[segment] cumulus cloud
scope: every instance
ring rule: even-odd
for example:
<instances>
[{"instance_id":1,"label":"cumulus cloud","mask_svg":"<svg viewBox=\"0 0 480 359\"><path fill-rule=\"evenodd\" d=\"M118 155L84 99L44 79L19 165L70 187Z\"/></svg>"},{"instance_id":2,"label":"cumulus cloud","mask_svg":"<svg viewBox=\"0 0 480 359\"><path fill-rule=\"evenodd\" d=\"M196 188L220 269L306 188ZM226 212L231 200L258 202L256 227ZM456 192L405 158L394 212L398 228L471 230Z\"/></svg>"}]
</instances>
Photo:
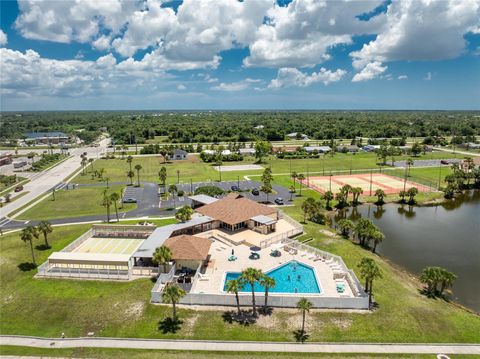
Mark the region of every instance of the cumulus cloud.
<instances>
[{"instance_id":1,"label":"cumulus cloud","mask_svg":"<svg viewBox=\"0 0 480 359\"><path fill-rule=\"evenodd\" d=\"M401 80L407 80L408 78L408 76L406 75L401 75L396 79Z\"/></svg>"},{"instance_id":2,"label":"cumulus cloud","mask_svg":"<svg viewBox=\"0 0 480 359\"><path fill-rule=\"evenodd\" d=\"M339 69L332 71L322 68L317 72L313 72L310 74L304 73L295 68L280 68L278 71L277 78L273 79L267 87L271 89L275 89L289 87L293 86L298 87L306 87L315 83L322 82L325 86L332 82L338 82L346 74L346 70Z\"/></svg>"},{"instance_id":3,"label":"cumulus cloud","mask_svg":"<svg viewBox=\"0 0 480 359\"><path fill-rule=\"evenodd\" d=\"M374 62L368 63L359 73L355 74L353 78L352 77L352 82L358 82L371 80L375 78L384 72L385 72L388 67L389 66L382 66L381 62L376 61Z\"/></svg>"},{"instance_id":4,"label":"cumulus cloud","mask_svg":"<svg viewBox=\"0 0 480 359\"><path fill-rule=\"evenodd\" d=\"M4 31L0 29L0 46L6 45L8 41L7 38L7 36L5 32L2 32Z\"/></svg>"},{"instance_id":5,"label":"cumulus cloud","mask_svg":"<svg viewBox=\"0 0 480 359\"><path fill-rule=\"evenodd\" d=\"M0 82L3 94L28 94L32 96L48 96L69 97L100 94L105 93L119 92L131 87L155 85L157 80L167 78L166 73L149 71L135 73L134 79L128 68L117 62L116 58L111 54L100 57L95 61L73 60L58 60L43 58L36 52L28 49L25 53L5 48L0 48Z\"/></svg>"},{"instance_id":6,"label":"cumulus cloud","mask_svg":"<svg viewBox=\"0 0 480 359\"><path fill-rule=\"evenodd\" d=\"M403 1L393 1L388 7L386 15L386 23L374 40L365 45L358 51L352 52L353 66L360 70L372 63L408 60L438 60L455 58L461 54L466 45L465 34L473 30L480 23L480 0L445 0L441 1L421 0L405 0Z\"/></svg>"},{"instance_id":7,"label":"cumulus cloud","mask_svg":"<svg viewBox=\"0 0 480 359\"><path fill-rule=\"evenodd\" d=\"M427 72L424 77L423 79L427 81L428 81L432 80L433 76L434 75L430 72Z\"/></svg>"},{"instance_id":8,"label":"cumulus cloud","mask_svg":"<svg viewBox=\"0 0 480 359\"><path fill-rule=\"evenodd\" d=\"M177 84L177 89L181 91L186 90L187 87L185 85L181 84L179 84L178 86Z\"/></svg>"},{"instance_id":9,"label":"cumulus cloud","mask_svg":"<svg viewBox=\"0 0 480 359\"><path fill-rule=\"evenodd\" d=\"M257 79L247 78L245 79L237 82L227 83L221 83L210 88L213 90L231 92L235 92L244 90L250 87L250 85L255 84L261 83L262 81L261 79Z\"/></svg>"},{"instance_id":10,"label":"cumulus cloud","mask_svg":"<svg viewBox=\"0 0 480 359\"><path fill-rule=\"evenodd\" d=\"M353 35L371 33L379 30L384 20L383 14L374 17L367 21L360 21L356 16L370 11L382 3L382 1L342 1L294 0L286 6L274 6L267 13L268 21L258 29L255 39L250 46L250 55L244 61L245 66L292 67L311 67L331 58L327 51L332 47L342 44L351 44Z\"/></svg>"}]
</instances>

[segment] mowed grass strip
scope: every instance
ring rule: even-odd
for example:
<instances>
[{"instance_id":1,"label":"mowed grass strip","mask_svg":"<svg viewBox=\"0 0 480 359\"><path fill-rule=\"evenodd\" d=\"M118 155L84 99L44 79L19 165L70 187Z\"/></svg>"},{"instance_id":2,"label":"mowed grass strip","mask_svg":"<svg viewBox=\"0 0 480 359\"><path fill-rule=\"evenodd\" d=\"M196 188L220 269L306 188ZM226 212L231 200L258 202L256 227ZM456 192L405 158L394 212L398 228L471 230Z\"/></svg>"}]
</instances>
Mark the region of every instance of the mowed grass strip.
<instances>
[{"instance_id":1,"label":"mowed grass strip","mask_svg":"<svg viewBox=\"0 0 480 359\"><path fill-rule=\"evenodd\" d=\"M256 324L248 326L226 322L223 311L204 308L181 307L179 313L182 323L176 333L162 331L162 321L171 314L170 306L150 305L150 292L154 283L148 278L127 282L120 282L44 279L33 279L35 271L23 272L16 267L21 263L30 261L29 248L19 239L19 232L3 235L0 241L0 274L2 289L0 296L1 333L59 337L63 331L67 337L85 336L89 331L98 336L156 338L188 338L192 339L294 341L293 331L300 329L301 315L296 309L286 310L274 310L271 316L261 316ZM318 231L326 227L308 223L305 227L307 235L315 239L310 244L342 256L349 267L357 271L356 265L363 256L372 256L378 261L383 271L383 279L375 282L375 297L380 307L373 312L313 311L307 316L307 329L310 341L399 342L480 342L480 318L452 304L439 300L429 299L419 294L420 284L409 275L395 268L380 258L345 240L327 237ZM42 263L52 251L58 251L88 229L87 225L56 227L50 238L53 248L48 251L36 251L38 263ZM298 220L303 217L298 208L288 207L284 210Z\"/></svg>"},{"instance_id":2,"label":"mowed grass strip","mask_svg":"<svg viewBox=\"0 0 480 359\"><path fill-rule=\"evenodd\" d=\"M79 187L76 189L63 189L55 192L55 200L50 196L18 216L17 219L30 220L46 220L66 218L94 215L106 215L106 208L101 205L103 197L103 192L107 187ZM122 209L118 203L119 212L127 212L136 208L136 204L124 204ZM112 185L108 190L109 194L116 192L120 194L124 186L118 185ZM115 212L113 204L110 209L111 214L111 218L115 218Z\"/></svg>"}]
</instances>

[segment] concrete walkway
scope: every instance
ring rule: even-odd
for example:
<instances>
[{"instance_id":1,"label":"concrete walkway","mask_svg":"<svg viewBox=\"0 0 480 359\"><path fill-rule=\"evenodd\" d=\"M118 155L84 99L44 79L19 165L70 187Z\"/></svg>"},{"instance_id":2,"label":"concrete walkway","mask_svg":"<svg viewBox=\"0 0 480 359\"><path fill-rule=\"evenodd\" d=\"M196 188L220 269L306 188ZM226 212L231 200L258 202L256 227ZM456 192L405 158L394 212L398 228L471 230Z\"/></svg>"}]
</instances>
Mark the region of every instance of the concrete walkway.
<instances>
[{"instance_id":1,"label":"concrete walkway","mask_svg":"<svg viewBox=\"0 0 480 359\"><path fill-rule=\"evenodd\" d=\"M175 350L214 351L237 352L287 352L318 353L351 353L428 354L480 354L480 344L384 344L342 343L308 343L264 342L220 341L179 340L143 339L115 338L77 338L57 339L21 336L0 336L0 345L22 346L44 348L78 348L83 347L102 348L142 349Z\"/></svg>"}]
</instances>

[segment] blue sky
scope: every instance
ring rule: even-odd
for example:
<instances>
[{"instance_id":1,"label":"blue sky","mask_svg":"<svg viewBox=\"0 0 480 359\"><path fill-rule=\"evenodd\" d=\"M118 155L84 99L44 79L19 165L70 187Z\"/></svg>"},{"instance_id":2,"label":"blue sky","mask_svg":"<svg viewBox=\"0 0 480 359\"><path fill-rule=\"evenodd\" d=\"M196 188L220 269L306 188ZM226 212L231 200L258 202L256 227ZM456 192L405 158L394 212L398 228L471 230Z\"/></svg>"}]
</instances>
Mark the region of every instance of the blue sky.
<instances>
[{"instance_id":1,"label":"blue sky","mask_svg":"<svg viewBox=\"0 0 480 359\"><path fill-rule=\"evenodd\" d=\"M275 2L271 0L191 0L179 1L141 0L122 2L118 0L88 1L1 1L0 66L1 110L178 109L480 109L480 0L445 1L409 0L396 1L370 0L362 2L305 0Z\"/></svg>"}]
</instances>

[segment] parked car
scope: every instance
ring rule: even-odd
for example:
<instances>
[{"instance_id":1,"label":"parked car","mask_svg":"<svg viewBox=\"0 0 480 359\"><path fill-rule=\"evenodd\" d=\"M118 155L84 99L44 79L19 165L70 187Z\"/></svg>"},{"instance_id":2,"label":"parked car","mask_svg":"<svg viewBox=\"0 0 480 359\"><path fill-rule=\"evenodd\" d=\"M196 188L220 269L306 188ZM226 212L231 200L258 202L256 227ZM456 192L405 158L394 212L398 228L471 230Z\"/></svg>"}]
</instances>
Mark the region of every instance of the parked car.
<instances>
[{"instance_id":1,"label":"parked car","mask_svg":"<svg viewBox=\"0 0 480 359\"><path fill-rule=\"evenodd\" d=\"M19 192L23 190L23 186L22 185L18 185L16 186L14 191L17 192Z\"/></svg>"},{"instance_id":2,"label":"parked car","mask_svg":"<svg viewBox=\"0 0 480 359\"><path fill-rule=\"evenodd\" d=\"M123 201L123 203L135 203L137 202L136 198L124 198Z\"/></svg>"},{"instance_id":3,"label":"parked car","mask_svg":"<svg viewBox=\"0 0 480 359\"><path fill-rule=\"evenodd\" d=\"M234 191L238 192L240 190L238 186L234 185L232 185L231 188L232 191Z\"/></svg>"},{"instance_id":4,"label":"parked car","mask_svg":"<svg viewBox=\"0 0 480 359\"><path fill-rule=\"evenodd\" d=\"M257 188L253 188L255 189L252 189L251 193L256 196L258 196L260 193L258 189Z\"/></svg>"},{"instance_id":5,"label":"parked car","mask_svg":"<svg viewBox=\"0 0 480 359\"><path fill-rule=\"evenodd\" d=\"M277 197L279 198L276 198L274 202L278 205L284 205L284 201L283 198Z\"/></svg>"},{"instance_id":6,"label":"parked car","mask_svg":"<svg viewBox=\"0 0 480 359\"><path fill-rule=\"evenodd\" d=\"M441 160L440 163L444 165L448 165L450 163L446 160Z\"/></svg>"}]
</instances>

